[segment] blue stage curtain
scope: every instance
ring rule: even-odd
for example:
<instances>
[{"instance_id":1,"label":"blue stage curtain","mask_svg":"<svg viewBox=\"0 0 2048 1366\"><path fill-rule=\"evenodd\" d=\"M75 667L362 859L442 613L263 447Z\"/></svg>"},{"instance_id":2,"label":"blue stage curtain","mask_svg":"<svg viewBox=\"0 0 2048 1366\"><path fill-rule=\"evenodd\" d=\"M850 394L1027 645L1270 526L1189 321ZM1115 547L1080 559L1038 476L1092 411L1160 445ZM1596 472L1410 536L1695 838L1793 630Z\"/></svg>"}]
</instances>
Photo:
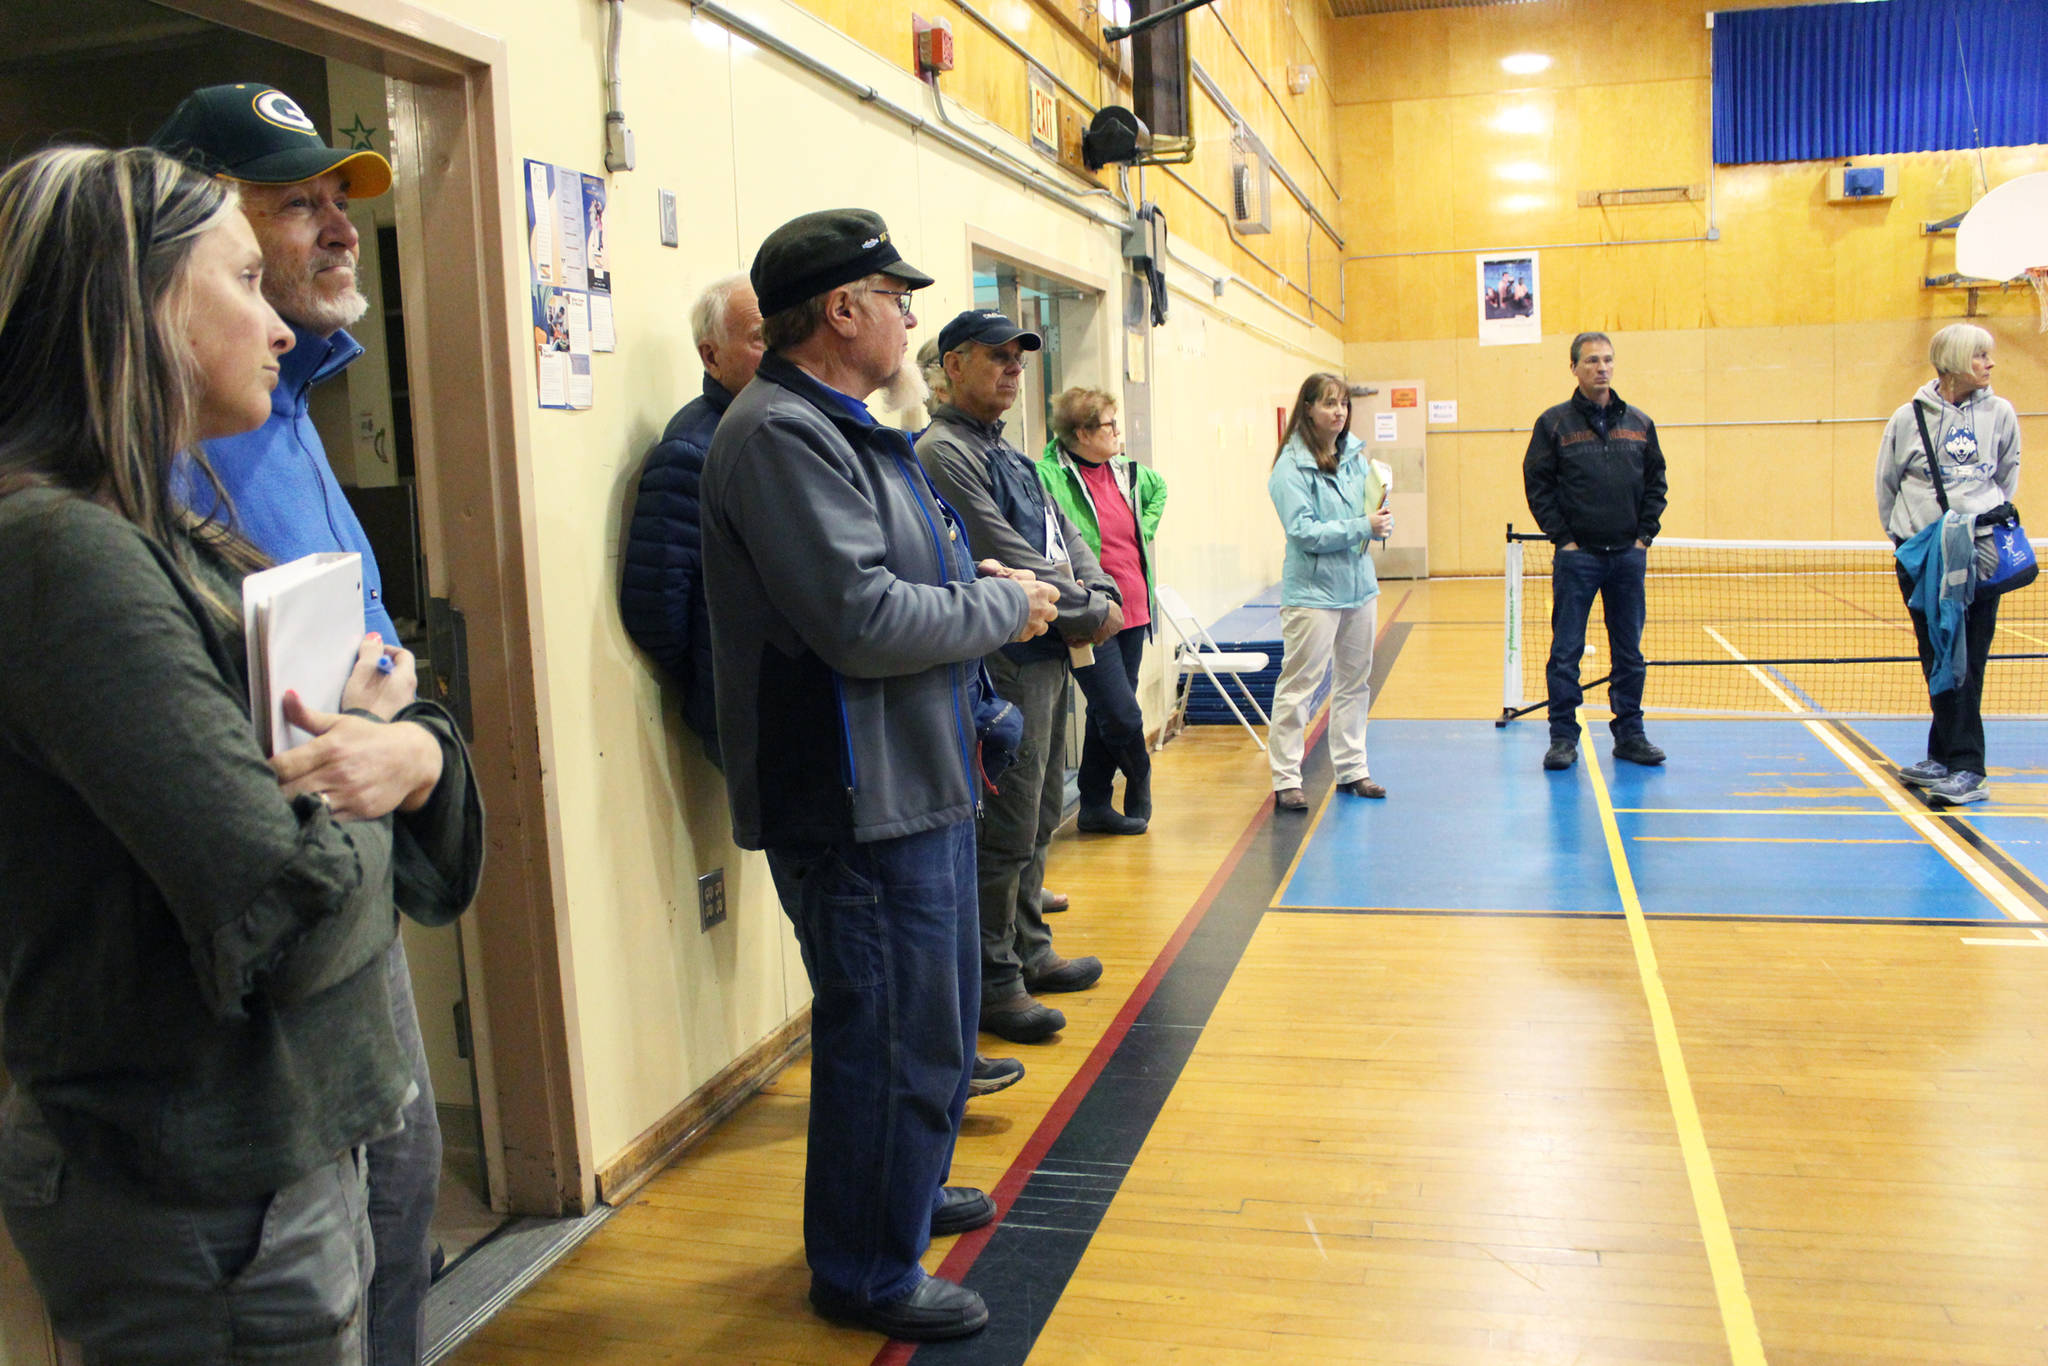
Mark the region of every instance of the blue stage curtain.
<instances>
[{"instance_id":1,"label":"blue stage curtain","mask_svg":"<svg viewBox=\"0 0 2048 1366\"><path fill-rule=\"evenodd\" d=\"M1713 159L1722 165L2048 143L2048 0L1877 0L1871 3L1837 3L1714 13Z\"/></svg>"}]
</instances>

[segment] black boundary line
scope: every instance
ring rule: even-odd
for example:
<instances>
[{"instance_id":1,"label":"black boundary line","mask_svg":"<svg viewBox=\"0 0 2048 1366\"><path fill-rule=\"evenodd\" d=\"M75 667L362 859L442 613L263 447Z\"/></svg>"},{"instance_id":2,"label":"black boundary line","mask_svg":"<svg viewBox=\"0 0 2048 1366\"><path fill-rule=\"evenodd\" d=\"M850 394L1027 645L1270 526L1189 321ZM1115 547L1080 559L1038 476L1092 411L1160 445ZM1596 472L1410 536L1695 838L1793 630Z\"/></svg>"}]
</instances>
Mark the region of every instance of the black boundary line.
<instances>
[{"instance_id":1,"label":"black boundary line","mask_svg":"<svg viewBox=\"0 0 2048 1366\"><path fill-rule=\"evenodd\" d=\"M1175 1085L1310 827L1310 820L1293 817L1268 819L1126 1033L960 1282L981 1294L989 1306L990 1326L971 1338L919 1346L911 1359L919 1366L1023 1366L1057 1304ZM1327 794L1332 780L1326 745L1318 744L1308 757L1304 773L1313 792Z\"/></svg>"},{"instance_id":2,"label":"black boundary line","mask_svg":"<svg viewBox=\"0 0 2048 1366\"><path fill-rule=\"evenodd\" d=\"M1915 789L1908 787L1907 791L1934 817L1944 822L1948 829L2013 883L2043 916L2048 918L2048 886L2028 870L2017 863L1959 812L1936 808ZM1833 731L1883 771L1890 771L1894 766L1890 758L1859 732L1845 722L1828 723ZM2001 916L1998 923L2021 924L2028 923Z\"/></svg>"},{"instance_id":3,"label":"black boundary line","mask_svg":"<svg viewBox=\"0 0 2048 1366\"><path fill-rule=\"evenodd\" d=\"M920 1366L1023 1366L1178 1080L1314 820L1275 817L1260 829L1127 1033L1078 1104L960 1282L981 1294L990 1308L990 1326L970 1338L920 1345L909 1358ZM1413 624L1388 621L1376 645L1370 688L1375 699L1398 659ZM1320 801L1333 781L1325 733L1305 755L1304 780Z\"/></svg>"}]
</instances>

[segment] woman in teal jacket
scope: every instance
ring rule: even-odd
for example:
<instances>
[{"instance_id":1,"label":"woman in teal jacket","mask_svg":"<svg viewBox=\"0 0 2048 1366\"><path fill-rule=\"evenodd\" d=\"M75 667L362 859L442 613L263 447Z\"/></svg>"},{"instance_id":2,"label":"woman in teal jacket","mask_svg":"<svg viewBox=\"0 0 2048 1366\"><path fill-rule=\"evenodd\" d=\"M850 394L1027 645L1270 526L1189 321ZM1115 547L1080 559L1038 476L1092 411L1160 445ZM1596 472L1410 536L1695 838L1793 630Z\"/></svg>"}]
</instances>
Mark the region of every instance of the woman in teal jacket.
<instances>
[{"instance_id":1,"label":"woman in teal jacket","mask_svg":"<svg viewBox=\"0 0 2048 1366\"><path fill-rule=\"evenodd\" d=\"M1135 835L1145 830L1151 809L1149 752L1136 691L1145 639L1152 633L1154 572L1151 546L1166 500L1166 482L1156 471L1123 457L1115 396L1103 390L1076 387L1061 393L1054 401L1053 436L1036 467L1042 484L1084 537L1121 593L1124 630L1094 647L1095 663L1074 670L1089 707L1078 781L1080 830ZM1124 810L1120 815L1111 804L1113 781L1120 768L1126 777Z\"/></svg>"},{"instance_id":2,"label":"woman in teal jacket","mask_svg":"<svg viewBox=\"0 0 2048 1366\"><path fill-rule=\"evenodd\" d=\"M1286 538L1282 585L1283 662L1273 704L1268 752L1277 809L1301 811L1308 805L1300 780L1304 743L1314 692L1334 662L1329 735L1338 787L1360 797L1384 798L1386 790L1370 778L1366 748L1366 726L1379 590L1367 543L1390 534L1393 514L1384 506L1387 491L1365 457L1363 443L1349 433L1351 408L1348 384L1338 375L1317 372L1302 384L1267 485Z\"/></svg>"}]
</instances>

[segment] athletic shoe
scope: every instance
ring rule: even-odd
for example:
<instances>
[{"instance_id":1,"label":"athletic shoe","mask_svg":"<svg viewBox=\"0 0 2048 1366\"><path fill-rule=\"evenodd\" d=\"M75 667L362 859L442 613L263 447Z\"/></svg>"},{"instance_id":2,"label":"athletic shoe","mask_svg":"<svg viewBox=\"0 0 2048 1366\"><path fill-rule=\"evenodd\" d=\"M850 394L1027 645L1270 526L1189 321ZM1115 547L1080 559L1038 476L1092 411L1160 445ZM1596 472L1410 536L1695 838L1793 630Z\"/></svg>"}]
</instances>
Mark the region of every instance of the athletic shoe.
<instances>
[{"instance_id":1,"label":"athletic shoe","mask_svg":"<svg viewBox=\"0 0 2048 1366\"><path fill-rule=\"evenodd\" d=\"M1927 794L1931 804L1944 806L1974 803L1987 800L1990 794L1984 775L1959 769L1945 779L1929 788Z\"/></svg>"},{"instance_id":2,"label":"athletic shoe","mask_svg":"<svg viewBox=\"0 0 2048 1366\"><path fill-rule=\"evenodd\" d=\"M1663 764L1667 757L1664 751L1647 740L1645 736L1635 735L1618 741L1614 744L1612 752L1616 759L1644 766L1655 766Z\"/></svg>"},{"instance_id":3,"label":"athletic shoe","mask_svg":"<svg viewBox=\"0 0 2048 1366\"><path fill-rule=\"evenodd\" d=\"M1543 760L1543 768L1550 771L1568 770L1575 764L1577 757L1577 743L1570 739L1559 739L1553 741L1546 751Z\"/></svg>"},{"instance_id":4,"label":"athletic shoe","mask_svg":"<svg viewBox=\"0 0 2048 1366\"><path fill-rule=\"evenodd\" d=\"M976 1054L970 1079L969 1098L978 1098L993 1094L1014 1085L1025 1076L1025 1068L1018 1060L1009 1058L989 1058Z\"/></svg>"},{"instance_id":5,"label":"athletic shoe","mask_svg":"<svg viewBox=\"0 0 2048 1366\"><path fill-rule=\"evenodd\" d=\"M985 1327L990 1315L980 1294L947 1280L926 1276L906 1296L884 1303L865 1303L849 1299L813 1280L809 1297L814 1310L825 1319L870 1329L892 1338L914 1341L942 1340L966 1336Z\"/></svg>"},{"instance_id":6,"label":"athletic shoe","mask_svg":"<svg viewBox=\"0 0 2048 1366\"><path fill-rule=\"evenodd\" d=\"M1902 783L1918 788L1933 788L1951 775L1945 765L1929 757L1914 764L1896 769L1896 775Z\"/></svg>"},{"instance_id":7,"label":"athletic shoe","mask_svg":"<svg viewBox=\"0 0 2048 1366\"><path fill-rule=\"evenodd\" d=\"M1069 909L1071 902L1067 894L1054 892L1041 888L1039 899L1039 907L1042 914L1065 912Z\"/></svg>"}]
</instances>

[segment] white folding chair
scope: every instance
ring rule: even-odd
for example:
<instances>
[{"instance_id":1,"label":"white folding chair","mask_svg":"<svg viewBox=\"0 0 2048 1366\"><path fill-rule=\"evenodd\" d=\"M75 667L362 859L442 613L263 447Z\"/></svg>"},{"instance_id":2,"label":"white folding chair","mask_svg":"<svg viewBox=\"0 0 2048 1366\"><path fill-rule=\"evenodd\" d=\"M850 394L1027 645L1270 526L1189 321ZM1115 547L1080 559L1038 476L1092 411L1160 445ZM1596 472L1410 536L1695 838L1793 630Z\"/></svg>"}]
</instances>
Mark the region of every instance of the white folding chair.
<instances>
[{"instance_id":1,"label":"white folding chair","mask_svg":"<svg viewBox=\"0 0 2048 1366\"><path fill-rule=\"evenodd\" d=\"M1176 590L1159 584L1155 592L1160 609L1179 640L1174 656L1176 679L1175 721L1183 721L1194 674L1203 673L1262 751L1267 746L1223 684L1222 677L1229 676L1262 724L1270 725L1271 721L1239 674L1267 669L1270 660L1265 653L1253 651L1226 652L1220 648Z\"/></svg>"}]
</instances>

